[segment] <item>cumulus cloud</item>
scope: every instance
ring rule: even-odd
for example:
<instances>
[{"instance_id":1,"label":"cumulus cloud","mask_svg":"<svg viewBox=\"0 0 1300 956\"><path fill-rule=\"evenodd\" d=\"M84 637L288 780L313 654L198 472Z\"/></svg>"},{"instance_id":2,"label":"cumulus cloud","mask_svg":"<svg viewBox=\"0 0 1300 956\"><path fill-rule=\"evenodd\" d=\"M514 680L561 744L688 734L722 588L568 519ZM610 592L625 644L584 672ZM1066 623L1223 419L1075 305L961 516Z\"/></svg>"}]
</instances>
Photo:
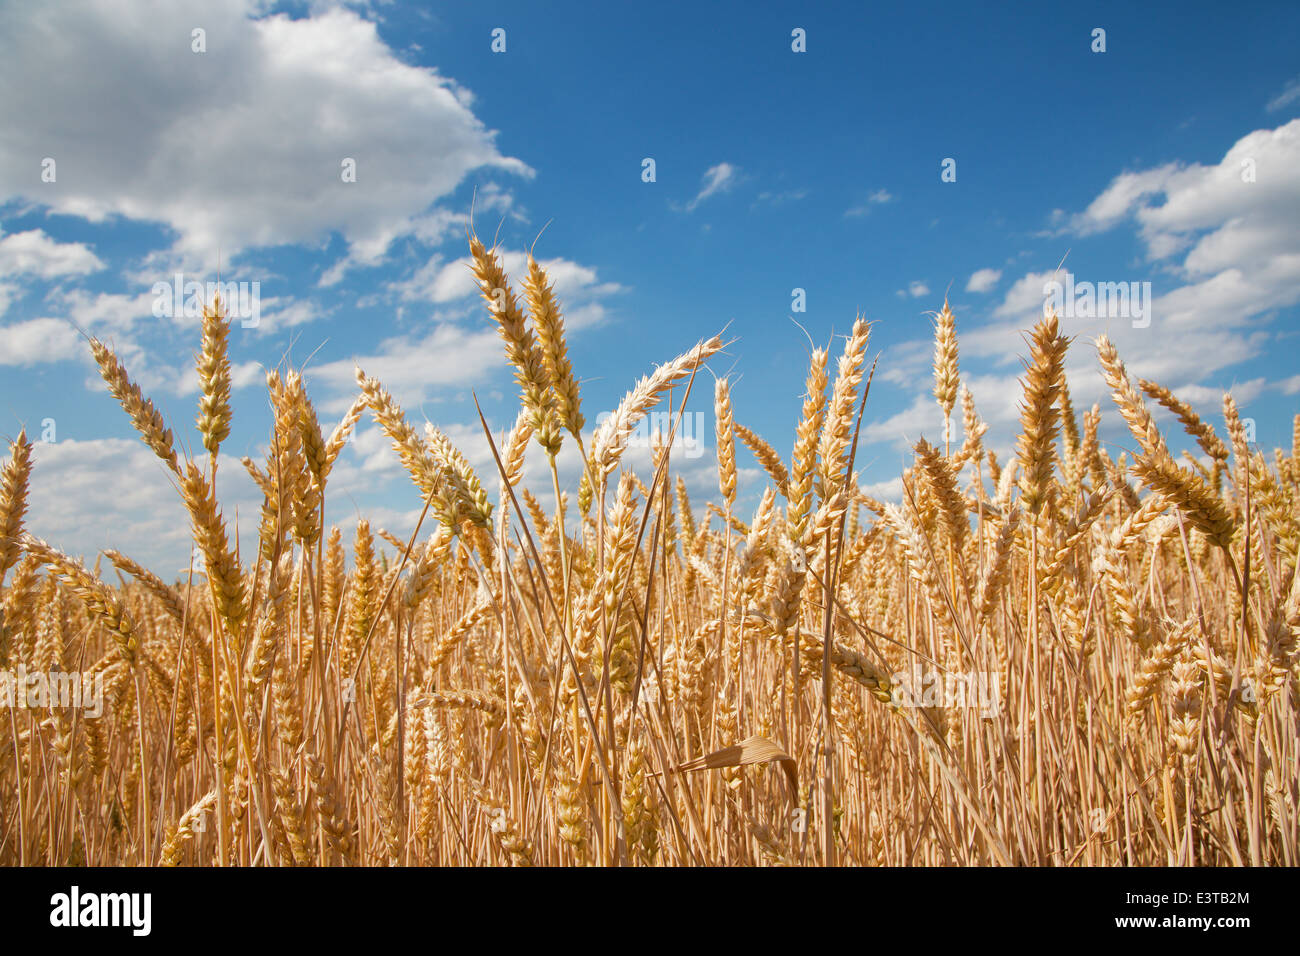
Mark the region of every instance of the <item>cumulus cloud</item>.
<instances>
[{"instance_id":1,"label":"cumulus cloud","mask_svg":"<svg viewBox=\"0 0 1300 956\"><path fill-rule=\"evenodd\" d=\"M78 358L84 349L80 336L72 325L62 319L43 317L0 327L0 365L24 366L44 362L62 361Z\"/></svg>"},{"instance_id":2,"label":"cumulus cloud","mask_svg":"<svg viewBox=\"0 0 1300 956\"><path fill-rule=\"evenodd\" d=\"M1014 282L1004 296L1003 301L994 309L993 314L999 317L1037 315L1041 315L1045 299L1044 287L1046 283L1055 280L1063 280L1063 274L1053 270L1029 273Z\"/></svg>"},{"instance_id":3,"label":"cumulus cloud","mask_svg":"<svg viewBox=\"0 0 1300 956\"><path fill-rule=\"evenodd\" d=\"M88 440L62 439L55 444L35 443L33 455L34 472L26 524L31 532L70 554L84 556L89 567L98 552L111 547L123 551L169 581L184 575L192 546L189 515L169 473L146 446L136 438L100 438ZM341 454L329 478L326 522L350 533L360 512L367 516L375 529L385 528L405 537L414 528L422 507L419 493L405 476L383 435L364 428ZM218 493L230 540L247 542L256 540L262 496L237 458L223 452L219 458ZM370 468L356 447L369 433L376 447L367 451L388 456L392 461L382 469ZM469 435L467 427L455 429L453 440ZM268 448L251 449L260 464ZM476 448L474 462L482 470L486 465Z\"/></svg>"},{"instance_id":4,"label":"cumulus cloud","mask_svg":"<svg viewBox=\"0 0 1300 956\"><path fill-rule=\"evenodd\" d=\"M861 432L861 441L867 444L880 442L893 443L900 448L907 448L923 437L934 443L941 444L943 440L943 413L928 390L918 394L912 393L911 401L905 408L889 417L864 423ZM1017 375L965 373L962 383L971 390L979 415L990 426L989 445L1010 432L1019 415L1018 403L1024 392ZM958 445L961 440L960 410L952 418L952 441Z\"/></svg>"},{"instance_id":5,"label":"cumulus cloud","mask_svg":"<svg viewBox=\"0 0 1300 956\"><path fill-rule=\"evenodd\" d=\"M377 378L407 407L431 399L437 389L483 378L500 370L502 364L500 339L494 327L487 323L471 329L458 323L439 322L426 332L392 337L384 340L371 352L346 359L324 363L311 369L308 379L328 386L340 397L323 403L323 409L334 411L347 407L355 390L355 369L359 365L366 374Z\"/></svg>"},{"instance_id":6,"label":"cumulus cloud","mask_svg":"<svg viewBox=\"0 0 1300 956\"><path fill-rule=\"evenodd\" d=\"M1135 329L1129 320L1110 316L1065 316L1062 330L1085 340L1105 332L1112 338L1133 374L1149 377L1173 387L1203 385L1222 395L1226 370L1262 355L1277 335L1269 326L1277 310L1300 303L1300 232L1293 227L1300 218L1300 119L1274 129L1257 130L1240 138L1216 164L1173 164L1120 174L1079 214L1068 218L1070 230L1084 235L1134 223L1147 249L1148 269L1123 275L1076 274L1075 281L1152 281L1151 327ZM1045 282L1064 278L1064 269L1028 273L1012 284L993 314L1003 320L962 335L962 355L1008 356L1022 329L1042 313Z\"/></svg>"},{"instance_id":7,"label":"cumulus cloud","mask_svg":"<svg viewBox=\"0 0 1300 956\"><path fill-rule=\"evenodd\" d=\"M152 317L154 298L153 292L127 293L91 293L83 289L73 288L58 293L52 300L66 316L78 325L97 333L100 329L113 330L123 330L130 329L142 320Z\"/></svg>"},{"instance_id":8,"label":"cumulus cloud","mask_svg":"<svg viewBox=\"0 0 1300 956\"><path fill-rule=\"evenodd\" d=\"M438 305L478 299L479 290L471 268L472 260L467 256L449 260L434 256L410 278L394 285L403 300L430 301ZM574 323L567 307L572 302L615 294L624 290L618 283L600 283L595 269L561 257L539 259L566 311L566 324L572 327ZM522 282L527 273L527 251L499 249L498 254L516 292L521 294Z\"/></svg>"},{"instance_id":9,"label":"cumulus cloud","mask_svg":"<svg viewBox=\"0 0 1300 956\"><path fill-rule=\"evenodd\" d=\"M235 391L264 382L267 370L260 362L253 360L231 364L231 388ZM183 396L196 394L201 390L197 370L193 367L188 367L178 371L174 378L169 378L164 386L174 395Z\"/></svg>"},{"instance_id":10,"label":"cumulus cloud","mask_svg":"<svg viewBox=\"0 0 1300 956\"><path fill-rule=\"evenodd\" d=\"M290 297L274 297L261 300L261 312L257 329L257 334L266 334L311 323L321 318L322 314L317 304L311 300L297 299Z\"/></svg>"},{"instance_id":11,"label":"cumulus cloud","mask_svg":"<svg viewBox=\"0 0 1300 956\"><path fill-rule=\"evenodd\" d=\"M978 270L972 274L965 288L967 292L984 293L992 289L1000 279L1002 275L1001 269L984 268Z\"/></svg>"},{"instance_id":12,"label":"cumulus cloud","mask_svg":"<svg viewBox=\"0 0 1300 956\"><path fill-rule=\"evenodd\" d=\"M885 502L901 503L903 498L903 486L902 475L861 486L863 492L872 497Z\"/></svg>"},{"instance_id":13,"label":"cumulus cloud","mask_svg":"<svg viewBox=\"0 0 1300 956\"><path fill-rule=\"evenodd\" d=\"M78 242L58 242L39 229L6 235L0 241L0 276L29 275L45 279L69 275L85 275L104 269L104 264L85 244Z\"/></svg>"},{"instance_id":14,"label":"cumulus cloud","mask_svg":"<svg viewBox=\"0 0 1300 956\"><path fill-rule=\"evenodd\" d=\"M123 5L104 0L77 0L52 6L13 4L0 9L0 86L27 92L0 100L0 199L17 199L98 222L113 216L164 224L176 233L178 250L208 262L216 252L322 240L341 233L352 258L366 263L380 260L393 240L416 229L422 214L474 170L486 167L528 177L529 166L498 151L493 134L472 114L472 94L435 70L405 64L381 41L374 25L346 8L330 8L311 18L256 17L264 5L252 0L160 0ZM45 156L57 161L57 181L43 184L32 172ZM207 53L191 52L191 30L205 28ZM356 162L356 182L344 182L341 174L347 158Z\"/></svg>"},{"instance_id":15,"label":"cumulus cloud","mask_svg":"<svg viewBox=\"0 0 1300 956\"><path fill-rule=\"evenodd\" d=\"M1283 281L1289 280L1293 296L1300 297L1294 280L1300 273L1300 234L1293 226L1300 217L1300 122L1299 118L1278 128L1252 131L1232 146L1217 165L1169 164L1151 170L1120 174L1083 212L1071 219L1071 229L1083 234L1106 230L1131 217L1137 224L1151 261L1158 262L1185 253L1179 268L1185 278L1203 282L1233 268L1242 270L1248 279L1265 278L1268 287L1262 294L1269 297Z\"/></svg>"},{"instance_id":16,"label":"cumulus cloud","mask_svg":"<svg viewBox=\"0 0 1300 956\"><path fill-rule=\"evenodd\" d=\"M436 255L406 279L390 286L402 301L431 303L436 307L432 319L411 332L385 340L372 353L355 359L367 372L380 378L387 386L420 402L434 397L435 389L464 384L502 372L501 347L495 325L481 300L469 257L448 259ZM607 316L604 298L626 291L619 283L600 281L596 269L561 257L540 260L561 303L566 329L570 333L602 323ZM315 371L324 382L342 393L353 388L353 363L351 359L324 364ZM498 253L517 293L522 295L522 279L527 273L527 252L502 248ZM334 409L346 403L340 398L326 406Z\"/></svg>"},{"instance_id":17,"label":"cumulus cloud","mask_svg":"<svg viewBox=\"0 0 1300 956\"><path fill-rule=\"evenodd\" d=\"M103 438L90 440L63 439L54 444L36 443L33 452L33 473L26 524L31 532L70 554L84 555L89 566L101 549L116 548L147 565L167 581L184 572L181 566L192 548L188 515L165 467L141 441L127 438ZM240 532L255 537L260 496L237 460L222 455L220 465L222 502L230 533L234 534L233 522L236 511L245 519Z\"/></svg>"},{"instance_id":18,"label":"cumulus cloud","mask_svg":"<svg viewBox=\"0 0 1300 956\"><path fill-rule=\"evenodd\" d=\"M1176 391L1179 397L1195 406L1202 407L1216 411L1221 407L1224 394L1231 394L1239 407L1244 408L1248 406L1261 396L1270 386L1265 378L1258 377L1247 381L1233 384L1225 388L1215 388L1198 385L1185 385Z\"/></svg>"}]
</instances>

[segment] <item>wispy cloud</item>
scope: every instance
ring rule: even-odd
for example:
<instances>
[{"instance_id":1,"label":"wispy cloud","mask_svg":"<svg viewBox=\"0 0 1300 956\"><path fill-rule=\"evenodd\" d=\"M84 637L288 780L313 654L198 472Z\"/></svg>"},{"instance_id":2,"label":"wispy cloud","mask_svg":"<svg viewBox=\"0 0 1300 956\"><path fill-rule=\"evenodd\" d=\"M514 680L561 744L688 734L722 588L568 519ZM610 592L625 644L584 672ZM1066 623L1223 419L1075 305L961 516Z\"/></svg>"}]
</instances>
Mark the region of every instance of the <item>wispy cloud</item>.
<instances>
[{"instance_id":1,"label":"wispy cloud","mask_svg":"<svg viewBox=\"0 0 1300 956\"><path fill-rule=\"evenodd\" d=\"M722 162L706 170L703 177L702 186L698 194L684 207L686 211L692 212L704 201L715 194L724 193L732 189L738 183L740 172L739 167L727 162Z\"/></svg>"},{"instance_id":2,"label":"wispy cloud","mask_svg":"<svg viewBox=\"0 0 1300 956\"><path fill-rule=\"evenodd\" d=\"M805 188L801 188L782 192L764 191L759 193L755 199L754 205L766 204L777 206L801 200L808 196L809 190Z\"/></svg>"},{"instance_id":3,"label":"wispy cloud","mask_svg":"<svg viewBox=\"0 0 1300 956\"><path fill-rule=\"evenodd\" d=\"M1300 98L1300 76L1289 81L1280 93L1268 102L1265 109L1270 112L1279 111Z\"/></svg>"},{"instance_id":4,"label":"wispy cloud","mask_svg":"<svg viewBox=\"0 0 1300 956\"><path fill-rule=\"evenodd\" d=\"M894 196L882 187L869 195L865 202L848 209L843 215L847 218L855 218L869 215L873 206L886 204L894 200Z\"/></svg>"}]
</instances>

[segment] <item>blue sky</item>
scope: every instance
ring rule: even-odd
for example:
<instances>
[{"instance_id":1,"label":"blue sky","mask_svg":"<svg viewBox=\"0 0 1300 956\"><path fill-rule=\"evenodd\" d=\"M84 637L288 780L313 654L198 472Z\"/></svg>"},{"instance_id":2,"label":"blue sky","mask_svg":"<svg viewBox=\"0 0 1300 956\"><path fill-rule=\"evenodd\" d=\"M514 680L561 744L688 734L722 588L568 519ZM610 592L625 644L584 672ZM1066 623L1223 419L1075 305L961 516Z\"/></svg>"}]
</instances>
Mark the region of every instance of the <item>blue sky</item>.
<instances>
[{"instance_id":1,"label":"blue sky","mask_svg":"<svg viewBox=\"0 0 1300 956\"><path fill-rule=\"evenodd\" d=\"M1108 331L1134 374L1159 379L1217 422L1222 391L1231 388L1265 448L1289 444L1300 392L1295 356L1300 283L1300 9L1293 4L1028 6L785 4L279 4L220 2L0 4L0 79L11 94L0 105L0 435L39 434L52 418L55 442L38 445L30 529L76 554L116 546L168 571L184 564L189 530L174 491L99 381L77 328L111 341L184 443L194 448L196 319L152 315L153 283L216 277L260 283L261 324L232 330L235 426L223 449L220 495L245 536L254 533L258 499L237 458L263 456L269 425L263 373L286 358L301 366L323 419L335 420L351 400L354 363L381 378L412 416L437 422L487 472L490 460L472 408L476 391L494 428L513 421L515 394L497 337L462 264L472 195L480 233L499 234L514 275L529 245L551 269L570 320L570 345L590 425L641 375L724 327L735 342L710 368L732 377L737 418L786 451L793 438L810 336L836 350L858 311L875 321L870 350L881 355L858 458L863 485L889 498L912 441L939 437L940 413L930 397L930 316L948 294L957 317L963 375L1003 457L1013 435L1023 330L1043 311L1043 285L1062 260L1077 282L1151 283L1150 325L1116 314L1067 316L1070 384L1079 413L1098 400L1112 454L1126 447L1126 433L1102 389L1090 340ZM330 518L347 528L359 512L404 535L420 504L378 432L367 421L330 480ZM680 461L700 504L715 492L710 412L703 456ZM764 478L743 452L742 498L755 502ZM357 182L341 182L343 158L356 160ZM793 29L806 31L806 53L791 50ZM491 51L493 29L505 29L505 53ZM956 160L956 181L940 181L946 158ZM1092 52L1094 28L1105 29L1105 52ZM55 182L41 181L44 159L55 159ZM793 312L793 289L805 290L806 312ZM655 160L655 182L642 181L643 159ZM203 28L206 52L193 52L193 29Z\"/></svg>"}]
</instances>

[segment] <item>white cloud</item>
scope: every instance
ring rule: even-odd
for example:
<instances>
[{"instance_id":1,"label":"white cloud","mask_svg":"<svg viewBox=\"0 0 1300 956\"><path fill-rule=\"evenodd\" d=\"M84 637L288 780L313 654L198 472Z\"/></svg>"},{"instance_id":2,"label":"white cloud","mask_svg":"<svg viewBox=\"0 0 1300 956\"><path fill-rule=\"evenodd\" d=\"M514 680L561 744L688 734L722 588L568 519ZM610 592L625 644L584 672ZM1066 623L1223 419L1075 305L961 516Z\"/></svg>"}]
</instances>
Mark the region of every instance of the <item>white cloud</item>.
<instances>
[{"instance_id":1,"label":"white cloud","mask_svg":"<svg viewBox=\"0 0 1300 956\"><path fill-rule=\"evenodd\" d=\"M1223 393L1230 390L1243 405L1272 393L1300 394L1300 376L1271 383L1261 376L1234 383L1233 369L1264 354L1267 349L1285 347L1269 324L1275 311L1300 302L1300 234L1292 224L1300 219L1300 123L1299 119L1280 128L1253 132L1229 149L1220 163L1208 167L1171 165L1118 175L1082 215L1059 217L1077 232L1095 232L1135 221L1154 266L1150 327L1136 329L1130 319L1108 316L1061 316L1062 332L1075 339L1067 357L1067 374L1076 411L1101 403L1105 438L1122 447L1128 439L1099 370L1093 340L1103 332L1111 337L1132 378L1148 378L1169 386L1181 397L1205 408L1207 420L1218 417ZM1018 363L1028 351L1023 332L1042 316L1045 282L1065 276L1064 268L1030 272L1012 282L987 323L973 324L957 316L965 384L971 388L981 417L991 426L985 442L992 448L1010 448L1022 392ZM923 435L934 441L941 433L941 413L928 392L929 339L918 338L891 347L880 384L895 387L902 408L890 416L864 423L862 441L892 443L902 448ZM1143 270L1119 275L1097 275L1075 265L1076 281L1149 281ZM1241 159L1254 158L1258 175L1256 183L1241 182Z\"/></svg>"},{"instance_id":2,"label":"white cloud","mask_svg":"<svg viewBox=\"0 0 1300 956\"><path fill-rule=\"evenodd\" d=\"M1185 279L1202 280L1237 267L1250 279L1283 265L1282 274L1273 275L1270 287L1289 277L1294 296L1300 296L1295 280L1300 268L1300 233L1293 226L1300 217L1300 122L1299 118L1277 128L1252 131L1232 146L1216 166L1170 164L1144 172L1122 174L1081 214L1072 218L1071 227L1082 234L1108 229L1130 216L1137 221L1151 261L1158 262L1187 250L1180 270Z\"/></svg>"},{"instance_id":3,"label":"white cloud","mask_svg":"<svg viewBox=\"0 0 1300 956\"><path fill-rule=\"evenodd\" d=\"M459 232L463 233L472 223L470 214L439 207L412 218L410 231L415 238L429 246L438 246ZM481 215L484 211L497 210L520 222L527 222L527 216L515 201L513 195L495 183L489 183L476 190L473 203L474 213ZM358 267L377 264L372 257L367 257L354 250L334 263L322 272L318 285L324 288L337 285L348 272Z\"/></svg>"},{"instance_id":4,"label":"white cloud","mask_svg":"<svg viewBox=\"0 0 1300 956\"><path fill-rule=\"evenodd\" d=\"M1270 112L1277 112L1300 98L1300 76L1289 81L1282 91L1268 102L1265 109Z\"/></svg>"},{"instance_id":5,"label":"white cloud","mask_svg":"<svg viewBox=\"0 0 1300 956\"><path fill-rule=\"evenodd\" d=\"M0 242L0 277L27 274L46 279L67 275L84 275L104 269L104 264L85 244L78 242L59 243L39 229L6 235Z\"/></svg>"},{"instance_id":6,"label":"white cloud","mask_svg":"<svg viewBox=\"0 0 1300 956\"><path fill-rule=\"evenodd\" d=\"M909 297L919 298L930 294L930 290L927 284L920 280L915 280L910 283L906 290L902 289L898 290L896 294L901 298Z\"/></svg>"},{"instance_id":7,"label":"white cloud","mask_svg":"<svg viewBox=\"0 0 1300 956\"><path fill-rule=\"evenodd\" d=\"M135 438L60 439L56 444L36 443L26 526L34 534L70 554L84 556L89 568L99 551L113 547L136 559L169 582L184 575L192 545L190 517L168 471L142 442ZM420 512L420 497L398 465L388 474L364 470L354 453L345 449L330 475L326 522L349 532L355 525L359 505L374 529L384 527L404 537L413 529ZM236 456L220 454L217 486L218 498L232 548L238 535L247 562L256 543L262 496ZM395 507L380 503L388 490L396 491ZM264 469L265 446L252 455ZM113 581L112 565L105 559L101 571Z\"/></svg>"},{"instance_id":8,"label":"white cloud","mask_svg":"<svg viewBox=\"0 0 1300 956\"><path fill-rule=\"evenodd\" d=\"M1218 164L1168 164L1154 169L1120 174L1081 214L1069 218L1071 230L1085 234L1109 229L1130 220L1136 223L1155 272L1149 329L1134 329L1126 319L1072 317L1062 321L1066 334L1093 337L1107 331L1133 373L1164 382L1201 383L1224 370L1262 355L1276 336L1267 327L1273 311L1300 303L1300 232L1293 224L1300 220L1300 122L1299 118L1277 128L1252 131L1232 145ZM983 328L962 338L963 355L1006 355L1014 334L1042 313L1044 283L1056 276L1055 270L1027 274L1014 283L993 315L1013 321ZM1136 272L1126 275L1077 274L1076 280L1137 282L1147 278ZM1254 182L1242 174L1248 168L1255 170Z\"/></svg>"},{"instance_id":9,"label":"white cloud","mask_svg":"<svg viewBox=\"0 0 1300 956\"><path fill-rule=\"evenodd\" d=\"M61 319L47 317L34 319L0 327L0 365L26 366L36 363L68 360L80 357L84 348L81 338L71 324Z\"/></svg>"},{"instance_id":10,"label":"white cloud","mask_svg":"<svg viewBox=\"0 0 1300 956\"><path fill-rule=\"evenodd\" d=\"M880 501L897 503L901 502L903 495L903 483L901 474L895 477L861 486L862 492Z\"/></svg>"},{"instance_id":11,"label":"white cloud","mask_svg":"<svg viewBox=\"0 0 1300 956\"><path fill-rule=\"evenodd\" d=\"M1268 389L1269 385L1265 378L1259 377L1240 383L1234 383L1230 387L1220 388L1191 384L1173 390L1178 397L1197 407L1204 408L1207 413L1204 417L1217 417L1222 407L1223 395L1227 393L1231 394L1239 407L1244 409L1257 399Z\"/></svg>"},{"instance_id":12,"label":"white cloud","mask_svg":"<svg viewBox=\"0 0 1300 956\"><path fill-rule=\"evenodd\" d=\"M267 371L263 364L254 360L241 363L231 363L231 387L233 391L264 382ZM164 387L177 396L186 396L198 393L200 386L197 369L192 366L188 366L177 373L175 378L164 383Z\"/></svg>"},{"instance_id":13,"label":"white cloud","mask_svg":"<svg viewBox=\"0 0 1300 956\"><path fill-rule=\"evenodd\" d=\"M850 208L844 212L844 217L849 218L863 217L869 214L873 205L886 204L894 199L893 195L883 188L870 194L867 198L866 202Z\"/></svg>"},{"instance_id":14,"label":"white cloud","mask_svg":"<svg viewBox=\"0 0 1300 956\"><path fill-rule=\"evenodd\" d=\"M327 288L338 284L347 272L357 264L351 257L344 256L323 271L318 283L320 287Z\"/></svg>"},{"instance_id":15,"label":"white cloud","mask_svg":"<svg viewBox=\"0 0 1300 956\"><path fill-rule=\"evenodd\" d=\"M396 237L412 232L434 202L448 195L473 170L487 167L527 176L529 167L498 152L493 136L471 112L472 95L437 71L405 64L384 45L374 25L348 9L330 8L311 18L251 17L265 8L258 0L116 3L106 0L77 0L51 7L7 7L0 32L0 87L27 92L0 100L0 199L16 198L98 222L112 216L162 223L176 231L178 250L203 261L247 247L318 241L341 232L357 262L376 262ZM56 183L40 183L32 174L33 163L43 156L58 162ZM199 23L207 30L207 53L191 53L190 32ZM356 160L357 182L345 184L340 177L344 158Z\"/></svg>"},{"instance_id":16,"label":"white cloud","mask_svg":"<svg viewBox=\"0 0 1300 956\"><path fill-rule=\"evenodd\" d=\"M809 191L803 188L781 192L764 191L759 193L755 200L755 205L763 203L769 203L774 206L782 205L788 202L798 201L807 197Z\"/></svg>"},{"instance_id":17,"label":"white cloud","mask_svg":"<svg viewBox=\"0 0 1300 956\"><path fill-rule=\"evenodd\" d=\"M82 289L68 289L57 296L54 300L77 325L94 330L99 327L122 330L128 329L142 320L157 322L152 313L154 297L151 291L133 294L119 293L102 293L92 294Z\"/></svg>"},{"instance_id":18,"label":"white cloud","mask_svg":"<svg viewBox=\"0 0 1300 956\"><path fill-rule=\"evenodd\" d=\"M1087 235L1110 228L1119 223L1142 197L1163 190L1178 173L1179 168L1177 164L1166 165L1139 173L1125 172L1116 177L1102 194L1092 201L1083 213L1070 217L1067 230L1082 235Z\"/></svg>"},{"instance_id":19,"label":"white cloud","mask_svg":"<svg viewBox=\"0 0 1300 956\"><path fill-rule=\"evenodd\" d=\"M703 201L713 195L728 191L737 184L739 176L739 167L727 162L722 162L708 169L703 176L702 186L699 192L685 207L688 212L693 210Z\"/></svg>"},{"instance_id":20,"label":"white cloud","mask_svg":"<svg viewBox=\"0 0 1300 956\"><path fill-rule=\"evenodd\" d=\"M989 268L982 268L972 274L965 288L967 292L982 293L988 292L995 286L1002 276L1001 270Z\"/></svg>"},{"instance_id":21,"label":"white cloud","mask_svg":"<svg viewBox=\"0 0 1300 956\"><path fill-rule=\"evenodd\" d=\"M398 336L382 341L373 353L323 364L308 370L308 381L322 381L344 397L321 406L330 411L345 409L355 392L355 369L359 365L367 375L378 378L407 410L434 397L434 389L480 380L503 368L502 346L494 325L486 321L475 330L454 323L438 323L424 335Z\"/></svg>"},{"instance_id":22,"label":"white cloud","mask_svg":"<svg viewBox=\"0 0 1300 956\"><path fill-rule=\"evenodd\" d=\"M876 374L875 379L903 386L914 384L918 377L928 375L930 370L933 354L933 336L930 321L918 315L914 320L920 330L923 322L927 336L898 343L891 343L882 355Z\"/></svg>"},{"instance_id":23,"label":"white cloud","mask_svg":"<svg viewBox=\"0 0 1300 956\"><path fill-rule=\"evenodd\" d=\"M261 300L261 314L257 329L257 334L265 334L310 323L320 319L322 315L318 307L312 300L274 297Z\"/></svg>"},{"instance_id":24,"label":"white cloud","mask_svg":"<svg viewBox=\"0 0 1300 956\"><path fill-rule=\"evenodd\" d=\"M164 465L137 438L62 439L54 444L36 443L33 453L33 477L26 525L31 532L70 554L85 556L87 566L93 565L97 551L113 547L144 563L167 582L175 579L192 547L189 517ZM240 512L243 541L255 540L260 496L238 461L223 454L220 461L219 492L228 532L234 542L234 512ZM112 579L111 564L104 562L105 574Z\"/></svg>"},{"instance_id":25,"label":"white cloud","mask_svg":"<svg viewBox=\"0 0 1300 956\"><path fill-rule=\"evenodd\" d=\"M902 410L887 418L863 422L861 434L862 443L891 442L902 448L911 446L923 437L938 445L942 443L943 413L928 389L918 394L914 391L916 378L902 388L905 393L912 396L910 404ZM999 426L1010 426L1018 417L1018 403L1023 391L1016 375L968 375L963 376L963 384L972 391L980 417L989 424L991 433ZM959 445L961 429L960 409L953 415L954 443ZM991 435L989 442L993 442L996 435ZM1007 427L1000 431L1009 432Z\"/></svg>"},{"instance_id":26,"label":"white cloud","mask_svg":"<svg viewBox=\"0 0 1300 956\"><path fill-rule=\"evenodd\" d=\"M1005 295L1002 303L994 309L993 314L999 317L1016 316L1021 317L1032 316L1036 317L1041 316L1045 300L1044 285L1054 279L1063 280L1064 273L1051 270L1040 272L1032 272L1015 281Z\"/></svg>"},{"instance_id":27,"label":"white cloud","mask_svg":"<svg viewBox=\"0 0 1300 956\"><path fill-rule=\"evenodd\" d=\"M625 291L619 283L599 282L596 269L560 257L538 260L546 272L560 301L567 329L572 330L597 323L604 315L604 308L595 300ZM438 306L456 303L480 302L480 295L468 256L448 261L435 255L410 278L393 286L403 300L431 302ZM522 283L527 274L527 252L498 249L503 266L517 294L522 296ZM486 305L473 313L476 318L487 318Z\"/></svg>"}]
</instances>

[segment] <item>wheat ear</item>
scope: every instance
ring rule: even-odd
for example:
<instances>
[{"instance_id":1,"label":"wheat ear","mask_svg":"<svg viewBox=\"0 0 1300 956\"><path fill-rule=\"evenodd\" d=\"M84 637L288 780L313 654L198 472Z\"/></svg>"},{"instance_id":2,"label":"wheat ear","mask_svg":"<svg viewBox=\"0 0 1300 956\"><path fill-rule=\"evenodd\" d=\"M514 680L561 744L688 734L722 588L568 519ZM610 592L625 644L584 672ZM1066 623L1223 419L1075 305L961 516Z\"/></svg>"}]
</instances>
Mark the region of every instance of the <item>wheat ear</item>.
<instances>
[{"instance_id":1,"label":"wheat ear","mask_svg":"<svg viewBox=\"0 0 1300 956\"><path fill-rule=\"evenodd\" d=\"M31 467L32 446L23 428L15 441L10 443L10 459L0 473L0 584L2 584L10 568L18 561L21 550L20 540L23 530L23 519L26 509Z\"/></svg>"},{"instance_id":2,"label":"wheat ear","mask_svg":"<svg viewBox=\"0 0 1300 956\"><path fill-rule=\"evenodd\" d=\"M231 370L228 355L228 340L229 326L218 295L211 306L203 307L201 349L195 360L200 386L199 414L196 422L206 450L215 457L221 443L230 434L231 420L230 396L231 384Z\"/></svg>"},{"instance_id":3,"label":"wheat ear","mask_svg":"<svg viewBox=\"0 0 1300 956\"><path fill-rule=\"evenodd\" d=\"M1021 410L1022 433L1018 440L1017 449L1021 470L1020 484L1023 506L1032 515L1037 515L1052 494L1053 446L1058 434L1058 412L1056 403L1063 377L1064 356L1068 345L1068 339L1060 335L1058 318L1053 313L1037 323L1030 337L1031 354L1024 383L1024 398Z\"/></svg>"}]
</instances>

